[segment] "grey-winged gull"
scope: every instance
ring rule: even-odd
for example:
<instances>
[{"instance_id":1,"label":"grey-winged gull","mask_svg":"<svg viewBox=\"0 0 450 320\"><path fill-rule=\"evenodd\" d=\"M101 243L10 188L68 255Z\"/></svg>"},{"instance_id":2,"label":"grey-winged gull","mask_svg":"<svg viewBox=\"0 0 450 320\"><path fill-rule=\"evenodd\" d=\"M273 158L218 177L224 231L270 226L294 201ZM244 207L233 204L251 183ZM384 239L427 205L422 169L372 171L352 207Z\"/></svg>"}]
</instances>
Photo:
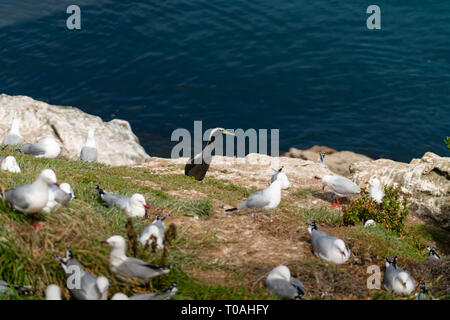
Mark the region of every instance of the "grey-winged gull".
<instances>
[{"instance_id":1,"label":"grey-winged gull","mask_svg":"<svg viewBox=\"0 0 450 320\"><path fill-rule=\"evenodd\" d=\"M291 185L289 180L287 176L284 172L281 172L283 168L282 166L279 170L271 169L275 172L272 176L270 183L271 183L278 179L281 179L282 183L282 189L288 189L290 186Z\"/></svg>"},{"instance_id":2,"label":"grey-winged gull","mask_svg":"<svg viewBox=\"0 0 450 320\"><path fill-rule=\"evenodd\" d=\"M39 142L31 144L26 144L21 147L18 151L25 154L29 154L33 155L38 158L42 157L47 158L56 158L61 152L61 148L60 146L53 137L47 137Z\"/></svg>"},{"instance_id":3,"label":"grey-winged gull","mask_svg":"<svg viewBox=\"0 0 450 320\"><path fill-rule=\"evenodd\" d=\"M342 202L342 197L353 195L360 194L360 189L357 185L347 178L337 175L326 175L322 177L322 189L324 191L325 185L332 189L335 194L339 197L337 203L333 203L333 206L339 206Z\"/></svg>"},{"instance_id":4,"label":"grey-winged gull","mask_svg":"<svg viewBox=\"0 0 450 320\"><path fill-rule=\"evenodd\" d=\"M24 184L0 193L2 198L11 205L13 209L24 213L29 213L33 214L33 221L34 219L34 214L40 212L46 206L48 199L48 189L53 184L57 184L56 176L53 170L49 169L43 169L36 180L36 181L31 184Z\"/></svg>"},{"instance_id":5,"label":"grey-winged gull","mask_svg":"<svg viewBox=\"0 0 450 320\"><path fill-rule=\"evenodd\" d=\"M20 120L15 118L14 118L12 122L11 128L7 135L3 138L2 143L2 145L18 145L22 144L23 140L21 135L20 132Z\"/></svg>"},{"instance_id":6,"label":"grey-winged gull","mask_svg":"<svg viewBox=\"0 0 450 320\"><path fill-rule=\"evenodd\" d=\"M102 200L110 207L114 205L118 207L119 209L124 210L129 217L145 217L146 211L149 207L146 203L146 201L143 195L138 193L134 194L130 197L122 195L116 195L112 193L103 191L97 184L96 188Z\"/></svg>"},{"instance_id":7,"label":"grey-winged gull","mask_svg":"<svg viewBox=\"0 0 450 320\"><path fill-rule=\"evenodd\" d=\"M429 252L428 259L429 261L440 260L441 258L440 256L433 247L427 246L427 248Z\"/></svg>"},{"instance_id":8,"label":"grey-winged gull","mask_svg":"<svg viewBox=\"0 0 450 320\"><path fill-rule=\"evenodd\" d=\"M370 188L369 193L372 199L379 204L381 204L382 200L382 199L385 195L385 194L381 186L381 181L380 183L379 179L373 177L369 179L369 181L365 183L368 184L369 184Z\"/></svg>"},{"instance_id":9,"label":"grey-winged gull","mask_svg":"<svg viewBox=\"0 0 450 320\"><path fill-rule=\"evenodd\" d=\"M316 256L325 260L338 264L344 264L349 258L352 252L346 246L343 240L329 235L322 231L318 230L315 221L312 222L308 230L311 235L311 239L313 251Z\"/></svg>"},{"instance_id":10,"label":"grey-winged gull","mask_svg":"<svg viewBox=\"0 0 450 320\"><path fill-rule=\"evenodd\" d=\"M224 211L231 211L247 209L258 208L276 208L279 204L281 200L281 191L283 182L281 179L277 179L271 183L269 187L263 190L254 193L248 197L248 199L239 203L236 208L227 209Z\"/></svg>"},{"instance_id":11,"label":"grey-winged gull","mask_svg":"<svg viewBox=\"0 0 450 320\"><path fill-rule=\"evenodd\" d=\"M223 134L231 135L234 136L235 134L230 132L223 128L218 127L211 130L208 141L207 145L205 147L200 153L189 159L185 166L185 175L194 177L198 181L202 181L204 178L208 170L212 160L212 152L214 148L214 143L217 138Z\"/></svg>"},{"instance_id":12,"label":"grey-winged gull","mask_svg":"<svg viewBox=\"0 0 450 320\"><path fill-rule=\"evenodd\" d=\"M399 294L410 294L415 288L415 282L408 272L400 268L396 265L397 257L395 256L391 261L386 258L386 270L384 276L383 284L386 290L391 289L394 293Z\"/></svg>"},{"instance_id":13,"label":"grey-winged gull","mask_svg":"<svg viewBox=\"0 0 450 320\"><path fill-rule=\"evenodd\" d=\"M14 156L8 156L5 158L0 157L0 163L1 161L0 168L3 170L8 171L14 173L19 173L22 171L21 170Z\"/></svg>"},{"instance_id":14,"label":"grey-winged gull","mask_svg":"<svg viewBox=\"0 0 450 320\"><path fill-rule=\"evenodd\" d=\"M61 294L61 290L59 286L55 284L52 284L48 286L47 287L45 292L46 300L62 300Z\"/></svg>"},{"instance_id":15,"label":"grey-winged gull","mask_svg":"<svg viewBox=\"0 0 450 320\"><path fill-rule=\"evenodd\" d=\"M159 215L156 215L156 219L150 224L145 227L141 233L139 237L139 241L144 247L147 243L151 248L152 242L152 236L156 238L156 250L162 250L164 246L165 229L163 222L170 214L169 214L161 218Z\"/></svg>"},{"instance_id":16,"label":"grey-winged gull","mask_svg":"<svg viewBox=\"0 0 450 320\"><path fill-rule=\"evenodd\" d=\"M110 269L115 275L119 279L130 283L141 282L147 283L151 279L155 277L169 273L172 266L158 266L147 263L139 259L126 256L126 241L121 235L114 235L107 239L102 241L102 243L109 244L112 248L110 255Z\"/></svg>"},{"instance_id":17,"label":"grey-winged gull","mask_svg":"<svg viewBox=\"0 0 450 320\"><path fill-rule=\"evenodd\" d=\"M66 257L62 258L54 254L52 255L60 261L62 267L66 275L67 281L67 286L72 296L78 300L107 300L108 289L109 287L109 282L107 278L103 276L97 277L86 271L83 268L73 256L71 248L69 247L66 252Z\"/></svg>"},{"instance_id":18,"label":"grey-winged gull","mask_svg":"<svg viewBox=\"0 0 450 320\"><path fill-rule=\"evenodd\" d=\"M272 270L269 274L266 279L266 285L269 291L281 298L292 299L301 299L301 297L307 293L301 281L291 276L290 271L288 267L284 265L280 265Z\"/></svg>"},{"instance_id":19,"label":"grey-winged gull","mask_svg":"<svg viewBox=\"0 0 450 320\"><path fill-rule=\"evenodd\" d=\"M172 298L178 291L177 286L177 282L173 282L172 285L161 294L153 293L142 294L129 297L122 293L117 293L112 296L111 300L168 300Z\"/></svg>"},{"instance_id":20,"label":"grey-winged gull","mask_svg":"<svg viewBox=\"0 0 450 320\"><path fill-rule=\"evenodd\" d=\"M80 159L89 162L93 162L97 161L98 155L97 146L94 135L94 130L90 129L88 132L88 134L85 145L82 148L80 154Z\"/></svg>"}]
</instances>

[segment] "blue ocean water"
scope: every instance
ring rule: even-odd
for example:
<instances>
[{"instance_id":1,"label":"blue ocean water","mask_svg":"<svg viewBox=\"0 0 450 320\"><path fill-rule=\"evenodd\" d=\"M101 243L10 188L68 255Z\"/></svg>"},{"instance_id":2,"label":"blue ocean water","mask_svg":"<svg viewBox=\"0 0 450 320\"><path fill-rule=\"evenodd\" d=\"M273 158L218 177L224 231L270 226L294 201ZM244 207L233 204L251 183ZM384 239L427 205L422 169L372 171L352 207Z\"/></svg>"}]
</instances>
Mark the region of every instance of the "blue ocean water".
<instances>
[{"instance_id":1,"label":"blue ocean water","mask_svg":"<svg viewBox=\"0 0 450 320\"><path fill-rule=\"evenodd\" d=\"M177 128L193 129L193 120L203 120L203 128L222 126L228 128L280 128L280 151L287 151L290 147L305 148L318 144L365 154L374 157L386 157L405 162L428 151L449 156L442 138L450 134L450 1L389 1L285 0L169 0L128 1L116 0L0 0L0 94L25 95L57 105L71 105L109 121L114 117L128 120L148 153L155 156L169 156L174 142L170 142L171 132ZM67 30L66 25L66 7L75 3L81 7L81 30ZM366 26L366 9L371 3L381 7L381 30L368 30Z\"/></svg>"}]
</instances>

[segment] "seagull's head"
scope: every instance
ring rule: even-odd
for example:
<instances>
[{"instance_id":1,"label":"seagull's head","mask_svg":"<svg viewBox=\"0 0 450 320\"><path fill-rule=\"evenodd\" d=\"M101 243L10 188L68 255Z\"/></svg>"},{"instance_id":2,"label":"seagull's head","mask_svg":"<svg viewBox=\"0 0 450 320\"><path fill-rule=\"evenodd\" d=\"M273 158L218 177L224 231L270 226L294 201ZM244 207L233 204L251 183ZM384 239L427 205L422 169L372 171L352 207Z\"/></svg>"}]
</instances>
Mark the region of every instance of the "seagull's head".
<instances>
[{"instance_id":1,"label":"seagull's head","mask_svg":"<svg viewBox=\"0 0 450 320\"><path fill-rule=\"evenodd\" d=\"M40 174L39 179L40 179L49 185L54 184L58 186L56 175L52 169L44 169Z\"/></svg>"},{"instance_id":2,"label":"seagull's head","mask_svg":"<svg viewBox=\"0 0 450 320\"><path fill-rule=\"evenodd\" d=\"M332 176L330 175L324 175L321 180L322 182L322 189L323 191L326 185L327 187L327 185L330 180Z\"/></svg>"},{"instance_id":3,"label":"seagull's head","mask_svg":"<svg viewBox=\"0 0 450 320\"><path fill-rule=\"evenodd\" d=\"M268 277L270 279L283 279L287 281L290 281L291 277L290 271L288 267L284 265L280 265L272 270L269 274Z\"/></svg>"},{"instance_id":4,"label":"seagull's head","mask_svg":"<svg viewBox=\"0 0 450 320\"><path fill-rule=\"evenodd\" d=\"M121 236L119 235L115 235L113 236L112 236L106 240L102 240L101 243L103 244L107 244L114 248L123 248L125 251L126 245L125 239Z\"/></svg>"},{"instance_id":5,"label":"seagull's head","mask_svg":"<svg viewBox=\"0 0 450 320\"><path fill-rule=\"evenodd\" d=\"M348 250L345 245L344 241L340 239L336 239L334 243L335 248L336 248L343 257L343 258L347 258L348 252Z\"/></svg>"},{"instance_id":6,"label":"seagull's head","mask_svg":"<svg viewBox=\"0 0 450 320\"><path fill-rule=\"evenodd\" d=\"M121 293L116 293L112 296L111 300L129 300L129 299L125 294Z\"/></svg>"},{"instance_id":7,"label":"seagull's head","mask_svg":"<svg viewBox=\"0 0 450 320\"><path fill-rule=\"evenodd\" d=\"M138 193L134 194L133 194L131 198L131 201L133 205L137 205L139 206L141 205L146 208L144 209L149 209L149 207L146 203L146 201L143 195Z\"/></svg>"},{"instance_id":8,"label":"seagull's head","mask_svg":"<svg viewBox=\"0 0 450 320\"><path fill-rule=\"evenodd\" d=\"M403 288L407 289L407 284L409 277L409 276L405 271L401 271L397 276L396 280L400 283Z\"/></svg>"},{"instance_id":9,"label":"seagull's head","mask_svg":"<svg viewBox=\"0 0 450 320\"><path fill-rule=\"evenodd\" d=\"M107 295L109 287L109 281L106 277L102 276L101 276L96 279L96 284L100 294L100 299L108 298L107 297Z\"/></svg>"},{"instance_id":10,"label":"seagull's head","mask_svg":"<svg viewBox=\"0 0 450 320\"><path fill-rule=\"evenodd\" d=\"M370 178L368 182L365 183L368 184L373 188L377 188L381 185L380 180L374 177Z\"/></svg>"}]
</instances>

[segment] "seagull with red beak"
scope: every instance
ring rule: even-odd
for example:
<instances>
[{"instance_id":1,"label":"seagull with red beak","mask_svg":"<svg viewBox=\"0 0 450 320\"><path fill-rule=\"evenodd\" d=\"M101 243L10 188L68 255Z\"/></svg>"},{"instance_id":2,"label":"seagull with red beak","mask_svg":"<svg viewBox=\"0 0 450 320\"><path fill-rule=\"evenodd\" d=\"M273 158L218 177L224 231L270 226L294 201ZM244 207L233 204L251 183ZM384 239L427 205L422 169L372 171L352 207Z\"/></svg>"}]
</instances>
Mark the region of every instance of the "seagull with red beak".
<instances>
[{"instance_id":1,"label":"seagull with red beak","mask_svg":"<svg viewBox=\"0 0 450 320\"><path fill-rule=\"evenodd\" d=\"M360 194L360 189L357 185L347 178L337 175L326 175L322 177L322 191L327 186L332 189L333 192L339 197L337 202L332 204L334 207L339 206L342 202L342 198L347 196Z\"/></svg>"},{"instance_id":2,"label":"seagull with red beak","mask_svg":"<svg viewBox=\"0 0 450 320\"><path fill-rule=\"evenodd\" d=\"M42 211L46 205L48 200L49 187L54 184L54 185L59 186L54 171L50 169L43 169L34 183L28 184L24 184L0 193L0 197L8 203L9 203L14 210L24 213L31 213L33 216L33 227L37 226L34 222L34 215L37 213Z\"/></svg>"},{"instance_id":3,"label":"seagull with red beak","mask_svg":"<svg viewBox=\"0 0 450 320\"><path fill-rule=\"evenodd\" d=\"M149 208L143 195L138 193L134 194L130 197L122 195L116 195L112 193L103 191L97 184L96 188L102 200L110 207L114 205L123 210L124 210L129 217L145 217L146 212Z\"/></svg>"},{"instance_id":4,"label":"seagull with red beak","mask_svg":"<svg viewBox=\"0 0 450 320\"><path fill-rule=\"evenodd\" d=\"M415 287L415 283L414 279L410 276L408 272L398 267L396 263L398 257L394 257L391 261L386 258L386 270L384 276L383 284L386 290L391 289L394 293L403 295L407 295L414 291Z\"/></svg>"}]
</instances>

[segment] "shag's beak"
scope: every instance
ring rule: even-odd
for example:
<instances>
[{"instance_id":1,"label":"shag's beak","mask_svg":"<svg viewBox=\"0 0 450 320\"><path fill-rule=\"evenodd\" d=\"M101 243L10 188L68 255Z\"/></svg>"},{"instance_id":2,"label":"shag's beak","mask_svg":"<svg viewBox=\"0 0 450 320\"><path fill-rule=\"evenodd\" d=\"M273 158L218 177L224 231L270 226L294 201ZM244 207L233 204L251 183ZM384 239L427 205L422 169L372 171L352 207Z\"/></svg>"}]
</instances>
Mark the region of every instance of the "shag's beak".
<instances>
[{"instance_id":1,"label":"shag's beak","mask_svg":"<svg viewBox=\"0 0 450 320\"><path fill-rule=\"evenodd\" d=\"M58 182L53 183L58 187L60 186Z\"/></svg>"},{"instance_id":2,"label":"shag's beak","mask_svg":"<svg viewBox=\"0 0 450 320\"><path fill-rule=\"evenodd\" d=\"M107 244L109 243L105 240L101 240L100 243L103 244Z\"/></svg>"},{"instance_id":3,"label":"shag's beak","mask_svg":"<svg viewBox=\"0 0 450 320\"><path fill-rule=\"evenodd\" d=\"M230 136L235 136L235 134L231 132L225 130L224 132L223 130L223 134L232 135Z\"/></svg>"},{"instance_id":4,"label":"shag's beak","mask_svg":"<svg viewBox=\"0 0 450 320\"><path fill-rule=\"evenodd\" d=\"M150 207L146 204L143 205L146 209L150 209Z\"/></svg>"}]
</instances>

